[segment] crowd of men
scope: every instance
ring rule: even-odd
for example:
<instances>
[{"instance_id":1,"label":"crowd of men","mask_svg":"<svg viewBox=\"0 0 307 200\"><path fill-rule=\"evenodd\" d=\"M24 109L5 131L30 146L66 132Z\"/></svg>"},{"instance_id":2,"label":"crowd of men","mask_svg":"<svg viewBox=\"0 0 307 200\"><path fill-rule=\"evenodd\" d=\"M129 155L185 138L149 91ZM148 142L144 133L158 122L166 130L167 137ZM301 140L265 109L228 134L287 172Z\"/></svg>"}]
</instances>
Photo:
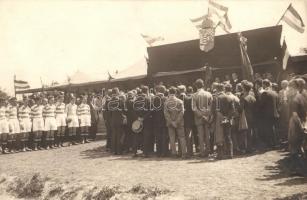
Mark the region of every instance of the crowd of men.
<instances>
[{"instance_id":1,"label":"crowd of men","mask_svg":"<svg viewBox=\"0 0 307 200\"><path fill-rule=\"evenodd\" d=\"M292 77L288 80L283 80L279 86L273 82L271 73L260 76L257 72L253 82L239 79L235 72L232 76L226 75L223 81L217 78L209 85L201 79L196 80L194 84L187 86L181 84L167 87L160 83L155 86L153 90L143 85L130 91L123 92L116 87L105 91L104 95L84 94L77 98L75 94L69 93L40 94L24 97L22 102L17 102L16 98L0 99L0 139L2 153L7 153L64 147L63 142L68 140L68 146L88 142L89 134L96 132L97 122L102 111L107 133L106 150L118 155L131 152L134 156L148 156L189 158L194 155L202 157L213 157L217 159L233 158L234 155L251 153L259 150L277 148L283 143L288 142L288 149L294 157L303 155L306 148L306 133L307 93L305 79Z\"/></svg>"},{"instance_id":2,"label":"crowd of men","mask_svg":"<svg viewBox=\"0 0 307 200\"><path fill-rule=\"evenodd\" d=\"M80 143L88 143L89 131L91 124L91 118L90 107L87 96L81 96L76 105L76 97L72 95L67 98L68 102L64 104L64 96L61 92L56 96L46 96L43 92L42 94L29 97L24 96L23 101L18 103L15 97L9 98L11 99L0 98L0 135L1 149L4 154L9 153L31 151L63 147L64 139L68 138L68 146Z\"/></svg>"},{"instance_id":3,"label":"crowd of men","mask_svg":"<svg viewBox=\"0 0 307 200\"><path fill-rule=\"evenodd\" d=\"M156 85L153 92L145 85L127 92L120 91L117 87L106 91L103 114L107 130L107 149L117 155L129 152L138 157L140 149L144 157L154 156L165 157L169 156L174 157L188 158L196 154L202 157L214 157L218 159L232 158L237 154L251 153L260 149L270 149L280 147L281 143L289 140L289 151L294 155L303 155L306 130L307 94L305 81L301 78L292 78L281 82L281 88L270 80L272 77L269 73L263 80L259 74L255 74L255 81L240 80L235 72L230 79L228 75L224 81L215 80L209 88L205 87L203 79L199 79L191 86L179 85L166 88L162 83ZM133 127L137 123L137 128Z\"/></svg>"}]
</instances>

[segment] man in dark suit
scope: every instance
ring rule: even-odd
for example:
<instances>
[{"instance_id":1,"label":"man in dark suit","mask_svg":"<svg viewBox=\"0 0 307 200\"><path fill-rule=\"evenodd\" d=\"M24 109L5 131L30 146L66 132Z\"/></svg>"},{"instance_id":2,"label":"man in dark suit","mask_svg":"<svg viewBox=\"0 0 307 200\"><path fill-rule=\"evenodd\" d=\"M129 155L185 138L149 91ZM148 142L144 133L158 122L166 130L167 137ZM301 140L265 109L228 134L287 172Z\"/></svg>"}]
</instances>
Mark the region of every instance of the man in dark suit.
<instances>
[{"instance_id":1,"label":"man in dark suit","mask_svg":"<svg viewBox=\"0 0 307 200\"><path fill-rule=\"evenodd\" d=\"M187 156L190 157L193 155L193 127L195 122L194 119L194 114L192 108L192 99L193 89L192 87L188 87L188 91L186 91L186 87L183 85L179 86L178 87L180 93L179 98L180 99L184 102L184 124L185 136L187 148Z\"/></svg>"},{"instance_id":2,"label":"man in dark suit","mask_svg":"<svg viewBox=\"0 0 307 200\"><path fill-rule=\"evenodd\" d=\"M278 107L278 94L274 91L271 88L271 83L268 79L264 79L266 80L263 80L263 86L264 90L261 95L260 104L260 110L263 121L262 128L263 126L263 133L265 145L268 147L272 147L277 144L276 137L277 139L275 128L276 123L278 118L279 118Z\"/></svg>"},{"instance_id":3,"label":"man in dark suit","mask_svg":"<svg viewBox=\"0 0 307 200\"><path fill-rule=\"evenodd\" d=\"M253 136L255 124L254 123L254 115L256 111L255 108L256 99L255 98L250 92L252 88L252 83L249 82L245 80L243 81L242 82L243 94L240 99L240 113L244 112L247 124L247 129L245 130L241 130L240 134L242 134L241 137L241 143L245 151L248 153L252 152L253 148ZM243 117L242 113L240 117Z\"/></svg>"},{"instance_id":4,"label":"man in dark suit","mask_svg":"<svg viewBox=\"0 0 307 200\"><path fill-rule=\"evenodd\" d=\"M124 112L124 102L122 98L120 96L119 89L117 88L113 88L112 91L112 98L109 103L109 110L111 113L111 121L112 137L111 142L112 140L112 151L115 155L119 155L122 154L122 148L121 139L123 132Z\"/></svg>"},{"instance_id":5,"label":"man in dark suit","mask_svg":"<svg viewBox=\"0 0 307 200\"><path fill-rule=\"evenodd\" d=\"M153 131L155 139L156 147L156 152L158 157L165 156L167 156L169 152L169 143L167 130L166 123L164 115L164 105L166 98L164 94L166 90L165 86L161 85L156 85L155 90L156 95L152 98L152 102L151 107L152 113Z\"/></svg>"},{"instance_id":6,"label":"man in dark suit","mask_svg":"<svg viewBox=\"0 0 307 200\"><path fill-rule=\"evenodd\" d=\"M143 135L143 153L145 157L148 157L151 150L152 130L151 131L152 125L152 118L150 108L150 98L148 95L149 90L147 86L142 86L141 89L141 94L138 94L134 102L134 107L135 113L137 118L143 122L143 129L141 134ZM134 152L136 155L137 145L136 147L134 143Z\"/></svg>"},{"instance_id":7,"label":"man in dark suit","mask_svg":"<svg viewBox=\"0 0 307 200\"><path fill-rule=\"evenodd\" d=\"M111 140L112 136L111 119L111 113L109 109L109 104L111 100L112 90L113 89L108 89L105 96L105 102L103 108L103 116L105 124L106 130L106 147L108 152L112 147L111 148L112 144ZM93 113L92 117L95 116ZM90 105L93 107L91 103Z\"/></svg>"}]
</instances>

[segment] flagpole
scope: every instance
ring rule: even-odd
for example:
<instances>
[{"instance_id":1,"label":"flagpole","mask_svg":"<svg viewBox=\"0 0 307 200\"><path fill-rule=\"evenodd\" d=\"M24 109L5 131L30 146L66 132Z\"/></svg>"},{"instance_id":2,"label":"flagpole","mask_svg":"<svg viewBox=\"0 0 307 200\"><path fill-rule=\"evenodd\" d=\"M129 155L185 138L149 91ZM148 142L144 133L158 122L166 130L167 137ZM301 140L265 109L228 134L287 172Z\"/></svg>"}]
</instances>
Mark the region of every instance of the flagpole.
<instances>
[{"instance_id":1,"label":"flagpole","mask_svg":"<svg viewBox=\"0 0 307 200\"><path fill-rule=\"evenodd\" d=\"M290 3L286 10L284 12L280 19L278 21L276 25L277 26L281 21L284 16L292 4L293 3Z\"/></svg>"},{"instance_id":2,"label":"flagpole","mask_svg":"<svg viewBox=\"0 0 307 200\"><path fill-rule=\"evenodd\" d=\"M16 88L15 83L16 79L16 75L14 73L14 84L13 82L14 86L14 95L16 99Z\"/></svg>"}]
</instances>

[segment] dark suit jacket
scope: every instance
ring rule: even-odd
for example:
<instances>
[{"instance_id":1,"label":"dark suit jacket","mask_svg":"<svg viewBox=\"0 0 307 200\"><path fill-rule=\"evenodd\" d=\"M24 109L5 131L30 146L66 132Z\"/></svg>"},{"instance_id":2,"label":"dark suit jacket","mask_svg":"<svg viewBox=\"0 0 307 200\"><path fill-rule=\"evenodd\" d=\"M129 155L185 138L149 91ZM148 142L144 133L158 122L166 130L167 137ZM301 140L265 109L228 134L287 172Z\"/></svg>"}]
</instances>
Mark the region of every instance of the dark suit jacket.
<instances>
[{"instance_id":1,"label":"dark suit jacket","mask_svg":"<svg viewBox=\"0 0 307 200\"><path fill-rule=\"evenodd\" d=\"M125 110L125 103L119 96L115 96L109 101L108 105L108 109L110 113L111 122L111 126L119 126L123 125L124 114Z\"/></svg>"},{"instance_id":2,"label":"dark suit jacket","mask_svg":"<svg viewBox=\"0 0 307 200\"><path fill-rule=\"evenodd\" d=\"M256 101L255 97L249 94L246 96L241 96L240 101L241 104L240 109L241 113L244 109L248 126L250 127L254 127L255 123L254 125L255 111L256 113L255 106Z\"/></svg>"},{"instance_id":3,"label":"dark suit jacket","mask_svg":"<svg viewBox=\"0 0 307 200\"><path fill-rule=\"evenodd\" d=\"M261 94L260 103L260 111L263 118L268 119L276 119L279 117L278 108L278 94L274 91L270 90L266 90Z\"/></svg>"},{"instance_id":4,"label":"dark suit jacket","mask_svg":"<svg viewBox=\"0 0 307 200\"><path fill-rule=\"evenodd\" d=\"M150 125L152 116L151 117L150 104L150 97L144 94L138 94L134 102L134 110L137 117L140 117L144 119L143 124L144 126L149 125Z\"/></svg>"},{"instance_id":5,"label":"dark suit jacket","mask_svg":"<svg viewBox=\"0 0 307 200\"><path fill-rule=\"evenodd\" d=\"M195 123L194 118L194 113L192 107L192 95L180 95L179 98L180 99L184 102L184 126L187 128L191 128L193 127Z\"/></svg>"},{"instance_id":6,"label":"dark suit jacket","mask_svg":"<svg viewBox=\"0 0 307 200\"><path fill-rule=\"evenodd\" d=\"M234 107L233 98L232 98L224 93L221 93L217 95L213 102L213 103L212 107L215 113L218 111L222 113L221 114L229 119L233 116L234 112Z\"/></svg>"},{"instance_id":7,"label":"dark suit jacket","mask_svg":"<svg viewBox=\"0 0 307 200\"><path fill-rule=\"evenodd\" d=\"M164 114L164 103L166 99L166 97L164 97L164 94L158 94L153 97L152 98L152 105L151 105L153 125L159 127L166 127L166 122Z\"/></svg>"}]
</instances>

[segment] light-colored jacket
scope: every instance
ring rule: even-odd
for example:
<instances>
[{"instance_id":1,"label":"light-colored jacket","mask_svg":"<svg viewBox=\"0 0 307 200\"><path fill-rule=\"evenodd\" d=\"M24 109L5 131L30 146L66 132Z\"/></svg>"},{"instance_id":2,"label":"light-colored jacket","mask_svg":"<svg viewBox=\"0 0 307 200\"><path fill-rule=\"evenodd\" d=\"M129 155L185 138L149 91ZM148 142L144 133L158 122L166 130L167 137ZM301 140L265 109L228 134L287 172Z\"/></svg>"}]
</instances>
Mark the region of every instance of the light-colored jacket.
<instances>
[{"instance_id":1,"label":"light-colored jacket","mask_svg":"<svg viewBox=\"0 0 307 200\"><path fill-rule=\"evenodd\" d=\"M164 115L166 120L166 124L168 127L172 127L172 122L176 122L174 123L178 126L176 127L183 127L184 125L184 120L183 116L184 112L184 106L183 101L179 99L174 95L170 95L166 100L164 104Z\"/></svg>"},{"instance_id":2,"label":"light-colored jacket","mask_svg":"<svg viewBox=\"0 0 307 200\"><path fill-rule=\"evenodd\" d=\"M211 108L212 106L213 98L211 93L206 91L202 88L197 90L197 92L193 94L192 99L192 108L194 112L195 126L200 125L205 123L204 117L208 118L211 116L212 112Z\"/></svg>"}]
</instances>

